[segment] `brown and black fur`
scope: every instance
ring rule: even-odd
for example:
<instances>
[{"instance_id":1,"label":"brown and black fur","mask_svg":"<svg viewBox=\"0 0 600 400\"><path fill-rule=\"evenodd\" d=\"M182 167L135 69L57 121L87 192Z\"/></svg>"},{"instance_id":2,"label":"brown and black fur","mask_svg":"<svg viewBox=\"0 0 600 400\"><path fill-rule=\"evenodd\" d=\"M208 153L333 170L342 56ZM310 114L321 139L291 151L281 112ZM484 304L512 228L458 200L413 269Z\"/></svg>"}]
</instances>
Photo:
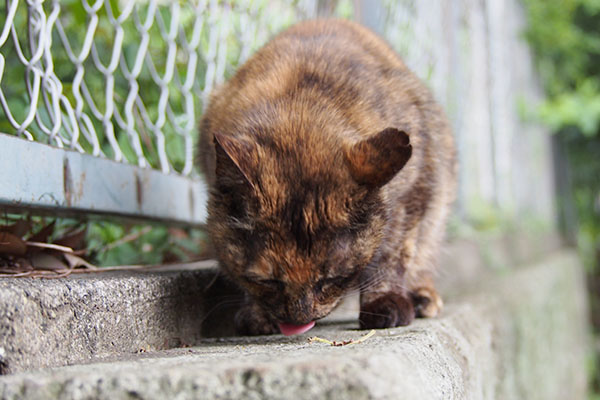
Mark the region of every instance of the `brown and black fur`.
<instances>
[{"instance_id":1,"label":"brown and black fur","mask_svg":"<svg viewBox=\"0 0 600 400\"><path fill-rule=\"evenodd\" d=\"M431 281L450 205L454 197L456 172L454 144L446 117L423 84L411 73L390 47L370 31L354 23L340 20L320 20L301 23L278 35L248 60L228 82L214 92L201 122L200 161L210 188L208 228L222 269L247 292L247 302L235 319L240 334L278 333L277 322L303 324L326 316L346 293L361 290L360 328L379 328L409 324L415 316L434 317L443 305Z\"/></svg>"}]
</instances>

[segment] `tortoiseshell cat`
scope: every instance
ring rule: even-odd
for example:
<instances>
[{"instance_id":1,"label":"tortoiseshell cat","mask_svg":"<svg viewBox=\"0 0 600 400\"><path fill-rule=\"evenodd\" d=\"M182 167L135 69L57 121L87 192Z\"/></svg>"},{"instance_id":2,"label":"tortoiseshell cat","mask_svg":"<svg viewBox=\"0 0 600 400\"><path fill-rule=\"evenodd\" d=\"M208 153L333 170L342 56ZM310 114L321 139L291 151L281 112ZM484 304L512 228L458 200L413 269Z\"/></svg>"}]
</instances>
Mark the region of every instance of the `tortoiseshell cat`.
<instances>
[{"instance_id":1,"label":"tortoiseshell cat","mask_svg":"<svg viewBox=\"0 0 600 400\"><path fill-rule=\"evenodd\" d=\"M213 93L201 123L200 157L210 188L208 228L222 269L247 292L246 304L236 315L236 326L240 334L301 333L311 328L315 321L327 315L346 293L360 290L360 327L364 329L407 325L416 317L433 317L439 312L443 304L433 285L432 275L455 189L456 171L455 150L448 122L430 93L383 40L355 23L339 20L320 20L300 23L275 37L239 69L233 78Z\"/></svg>"}]
</instances>

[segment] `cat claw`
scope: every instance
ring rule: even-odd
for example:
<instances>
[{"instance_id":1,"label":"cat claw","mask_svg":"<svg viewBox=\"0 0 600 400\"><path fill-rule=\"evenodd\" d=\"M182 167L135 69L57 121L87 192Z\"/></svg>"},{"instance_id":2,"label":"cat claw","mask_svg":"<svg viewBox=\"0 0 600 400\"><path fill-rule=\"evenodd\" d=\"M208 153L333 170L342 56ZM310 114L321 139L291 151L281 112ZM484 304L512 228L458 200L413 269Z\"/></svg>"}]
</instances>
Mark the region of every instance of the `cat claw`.
<instances>
[{"instance_id":1,"label":"cat claw","mask_svg":"<svg viewBox=\"0 0 600 400\"><path fill-rule=\"evenodd\" d=\"M361 309L359 319L360 329L374 329L387 328L399 326L405 326L410 324L414 318L415 313L411 299L404 296L393 293L388 293L364 305L361 305Z\"/></svg>"}]
</instances>

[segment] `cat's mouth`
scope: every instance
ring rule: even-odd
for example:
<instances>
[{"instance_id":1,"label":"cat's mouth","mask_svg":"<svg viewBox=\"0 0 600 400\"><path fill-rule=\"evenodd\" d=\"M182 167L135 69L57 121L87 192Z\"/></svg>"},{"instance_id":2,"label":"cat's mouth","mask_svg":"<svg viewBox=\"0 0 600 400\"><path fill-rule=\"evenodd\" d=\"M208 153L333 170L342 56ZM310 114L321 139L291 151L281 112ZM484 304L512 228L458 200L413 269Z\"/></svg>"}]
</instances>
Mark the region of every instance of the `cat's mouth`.
<instances>
[{"instance_id":1,"label":"cat's mouth","mask_svg":"<svg viewBox=\"0 0 600 400\"><path fill-rule=\"evenodd\" d=\"M280 323L278 325L280 330L283 335L288 336L305 333L311 329L315 325L315 321L312 321L306 324L296 325L292 324Z\"/></svg>"}]
</instances>

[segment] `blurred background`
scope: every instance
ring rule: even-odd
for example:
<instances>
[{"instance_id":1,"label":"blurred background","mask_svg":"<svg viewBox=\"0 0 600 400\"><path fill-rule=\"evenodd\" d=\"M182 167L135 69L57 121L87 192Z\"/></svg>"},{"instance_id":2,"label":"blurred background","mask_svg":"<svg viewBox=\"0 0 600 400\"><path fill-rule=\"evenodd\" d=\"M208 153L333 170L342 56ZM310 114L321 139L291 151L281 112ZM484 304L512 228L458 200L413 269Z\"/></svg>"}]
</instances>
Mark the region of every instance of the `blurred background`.
<instances>
[{"instance_id":1,"label":"blurred background","mask_svg":"<svg viewBox=\"0 0 600 400\"><path fill-rule=\"evenodd\" d=\"M26 169L40 161L11 153L16 137L131 166L137 176L150 169L161 173L148 178L151 183L168 175L176 185L202 187L202 178L193 166L197 122L211 90L232 75L238 66L273 35L297 21L326 15L357 20L382 35L401 55L412 70L426 82L448 113L457 139L461 166L459 196L449 230L450 239L466 238L484 246L496 237L521 237L522 232L541 241L558 232L563 239L578 248L585 265L589 289L591 326L595 336L589 358L590 398L600 398L600 118L600 0L456 0L436 3L412 0L353 1L349 0L129 1L110 0L90 2L71 0L28 3L8 0L0 6L0 223L12 249L0 248L0 266L5 274L26 274L38 268L27 260L27 240L73 247L84 261L99 266L185 262L212 257L202 226L201 200L191 200L177 216L167 213L165 205L151 198L138 196L138 208L128 208L121 199L107 206L96 199L115 188L90 183L88 191L96 200L90 204L50 201L27 185ZM48 161L48 169L62 171L62 165ZM14 248L22 248L21 258L14 258ZM39 150L51 160L55 152ZM123 183L134 190L138 181ZM490 268L503 268L491 259Z\"/></svg>"},{"instance_id":2,"label":"blurred background","mask_svg":"<svg viewBox=\"0 0 600 400\"><path fill-rule=\"evenodd\" d=\"M579 248L587 273L595 354L594 359L590 360L591 398L600 399L600 342L599 338L600 328L600 2L587 0L555 1L525 0L523 4L527 19L527 25L523 35L530 47L535 59L536 69L544 89L545 99L534 111L539 120L548 127L551 133L560 228L565 237Z\"/></svg>"}]
</instances>

